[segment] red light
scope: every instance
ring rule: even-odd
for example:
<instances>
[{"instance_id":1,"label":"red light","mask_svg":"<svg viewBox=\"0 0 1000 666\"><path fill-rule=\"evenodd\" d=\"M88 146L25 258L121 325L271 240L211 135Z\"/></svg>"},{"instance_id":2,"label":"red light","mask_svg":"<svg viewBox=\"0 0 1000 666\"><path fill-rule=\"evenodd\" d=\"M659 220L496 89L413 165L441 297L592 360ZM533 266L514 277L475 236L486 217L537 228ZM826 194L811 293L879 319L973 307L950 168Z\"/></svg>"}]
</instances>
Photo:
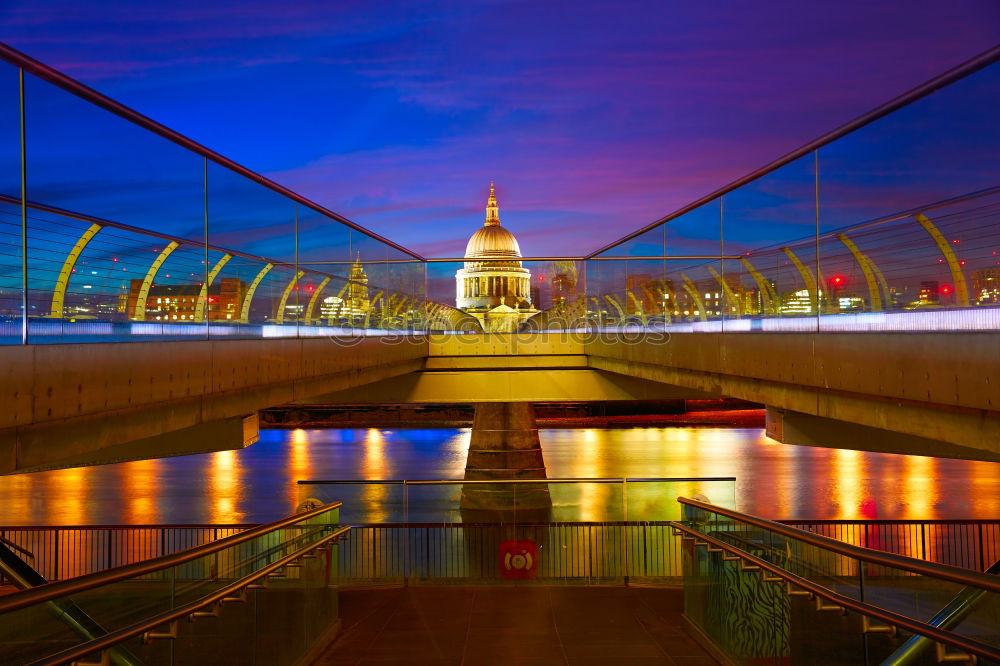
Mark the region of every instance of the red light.
<instances>
[{"instance_id":1,"label":"red light","mask_svg":"<svg viewBox=\"0 0 1000 666\"><path fill-rule=\"evenodd\" d=\"M545 276L543 275L539 275L539 281L543 281L545 280Z\"/></svg>"},{"instance_id":2,"label":"red light","mask_svg":"<svg viewBox=\"0 0 1000 666\"><path fill-rule=\"evenodd\" d=\"M307 287L306 288L308 292L312 292L314 290L314 286L312 285L307 285Z\"/></svg>"},{"instance_id":3,"label":"red light","mask_svg":"<svg viewBox=\"0 0 1000 666\"><path fill-rule=\"evenodd\" d=\"M111 260L114 262L118 262L118 258L116 257Z\"/></svg>"},{"instance_id":4,"label":"red light","mask_svg":"<svg viewBox=\"0 0 1000 666\"><path fill-rule=\"evenodd\" d=\"M962 260L958 263L963 266L967 263L966 262L965 260Z\"/></svg>"},{"instance_id":5,"label":"red light","mask_svg":"<svg viewBox=\"0 0 1000 666\"><path fill-rule=\"evenodd\" d=\"M845 277L837 275L830 279L833 285L838 287L843 285L845 281Z\"/></svg>"},{"instance_id":6,"label":"red light","mask_svg":"<svg viewBox=\"0 0 1000 666\"><path fill-rule=\"evenodd\" d=\"M208 299L208 302L211 303L215 303L217 299L214 297L210 296Z\"/></svg>"},{"instance_id":7,"label":"red light","mask_svg":"<svg viewBox=\"0 0 1000 666\"><path fill-rule=\"evenodd\" d=\"M949 285L943 285L940 289L941 294L946 295L947 295L951 294L953 290L951 286Z\"/></svg>"},{"instance_id":8,"label":"red light","mask_svg":"<svg viewBox=\"0 0 1000 666\"><path fill-rule=\"evenodd\" d=\"M957 244L961 242L960 239L953 239L952 242L953 244Z\"/></svg>"}]
</instances>

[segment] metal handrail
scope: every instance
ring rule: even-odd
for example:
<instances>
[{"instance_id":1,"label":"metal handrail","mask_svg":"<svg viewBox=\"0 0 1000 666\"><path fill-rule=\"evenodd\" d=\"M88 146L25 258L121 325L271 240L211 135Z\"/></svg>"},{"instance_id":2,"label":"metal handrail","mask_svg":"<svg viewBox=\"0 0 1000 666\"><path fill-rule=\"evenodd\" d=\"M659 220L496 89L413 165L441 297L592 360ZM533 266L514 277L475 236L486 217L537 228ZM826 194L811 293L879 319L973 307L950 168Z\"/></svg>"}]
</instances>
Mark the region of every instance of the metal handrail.
<instances>
[{"instance_id":1,"label":"metal handrail","mask_svg":"<svg viewBox=\"0 0 1000 666\"><path fill-rule=\"evenodd\" d=\"M527 527L647 527L669 526L672 521L665 520L639 520L574 521L526 521L518 520L516 524L518 528ZM496 522L471 522L467 521L453 522L436 522L406 522L352 523L353 528L418 529L432 528L453 529L476 528L496 528L500 524Z\"/></svg>"},{"instance_id":2,"label":"metal handrail","mask_svg":"<svg viewBox=\"0 0 1000 666\"><path fill-rule=\"evenodd\" d=\"M425 480L298 480L297 485L334 485L387 484L410 485L447 485L470 484L511 484L534 483L540 484L563 483L613 483L636 482L682 482L705 481L735 481L736 477L686 477L668 478L623 477L619 478L570 478L471 480L459 479Z\"/></svg>"},{"instance_id":3,"label":"metal handrail","mask_svg":"<svg viewBox=\"0 0 1000 666\"><path fill-rule=\"evenodd\" d=\"M199 600L191 602L138 623L109 633L90 641L37 661L32 662L32 666L53 666L67 663L100 650L106 650L126 640L141 635L158 627L172 622L215 604L235 593L241 592L249 585L317 548L339 538L351 530L350 526L344 526L299 551L290 554L256 572L234 582Z\"/></svg>"},{"instance_id":4,"label":"metal handrail","mask_svg":"<svg viewBox=\"0 0 1000 666\"><path fill-rule=\"evenodd\" d=\"M422 261L422 256L361 226L354 222L265 177L121 103L42 63L0 41L0 58L72 94L125 119L134 124L177 144L284 196L393 248Z\"/></svg>"},{"instance_id":5,"label":"metal handrail","mask_svg":"<svg viewBox=\"0 0 1000 666\"><path fill-rule=\"evenodd\" d=\"M275 530L294 525L331 510L342 506L342 502L337 501L288 517L278 521L247 530L231 536L183 551L74 578L48 584L17 594L0 599L0 614L11 612L32 605L64 596L75 594L111 583L147 574L162 569L179 565L204 556L217 552Z\"/></svg>"},{"instance_id":6,"label":"metal handrail","mask_svg":"<svg viewBox=\"0 0 1000 666\"><path fill-rule=\"evenodd\" d=\"M776 522L786 525L813 524L818 525L856 525L860 524L883 525L935 525L940 524L944 525L953 524L957 525L968 524L995 524L1000 523L1000 519L971 518L967 519L784 519Z\"/></svg>"},{"instance_id":7,"label":"metal handrail","mask_svg":"<svg viewBox=\"0 0 1000 666\"><path fill-rule=\"evenodd\" d=\"M920 560L899 555L866 549L810 532L793 528L783 524L688 498L678 497L677 502L714 513L813 545L825 550L870 563L902 570L990 591L1000 593L1000 583L995 576L947 565Z\"/></svg>"},{"instance_id":8,"label":"metal handrail","mask_svg":"<svg viewBox=\"0 0 1000 666\"><path fill-rule=\"evenodd\" d=\"M247 529L261 526L261 523L228 524L216 524L194 523L184 524L176 523L150 524L99 524L77 525L32 525L28 526L10 525L0 525L0 533L7 531L33 531L56 530L93 530L126 529L180 529L184 528L199 529Z\"/></svg>"},{"instance_id":9,"label":"metal handrail","mask_svg":"<svg viewBox=\"0 0 1000 666\"><path fill-rule=\"evenodd\" d=\"M36 559L34 553L22 547L17 544L12 542L1 536L0 537L0 543L23 555L32 559Z\"/></svg>"},{"instance_id":10,"label":"metal handrail","mask_svg":"<svg viewBox=\"0 0 1000 666\"><path fill-rule=\"evenodd\" d=\"M592 259L596 255L613 248L683 215L730 192L772 172L836 140L928 95L1000 60L1000 46L995 46L862 115L720 188L669 214L637 230L586 255L585 259Z\"/></svg>"},{"instance_id":11,"label":"metal handrail","mask_svg":"<svg viewBox=\"0 0 1000 666\"><path fill-rule=\"evenodd\" d=\"M496 261L583 261L588 259L600 261L623 260L660 260L664 259L673 260L740 259L742 255L645 255L643 256L621 256L599 257L569 256L533 256L505 258L478 257L474 258L464 257L436 257L423 259L423 263L450 263Z\"/></svg>"},{"instance_id":12,"label":"metal handrail","mask_svg":"<svg viewBox=\"0 0 1000 666\"><path fill-rule=\"evenodd\" d=\"M244 530L260 527L262 523L216 524L195 523L129 524L117 524L69 525L0 525L0 532L26 532L56 530L116 530L165 529L235 529ZM975 518L961 519L801 519L797 518L774 521L784 525L793 526L810 524L815 525L922 525L991 525L1000 524L1000 519ZM338 480L334 481L316 480L304 480L297 483L304 485L327 484L402 484L404 480ZM723 481L734 480L734 477L701 477L689 478L666 479L672 481L691 481L700 480ZM628 482L637 481L662 481L657 478L628 478Z\"/></svg>"},{"instance_id":13,"label":"metal handrail","mask_svg":"<svg viewBox=\"0 0 1000 666\"><path fill-rule=\"evenodd\" d=\"M805 590L843 608L932 639L940 643L949 645L991 660L1000 660L1000 651L993 647L933 626L898 613L862 602L838 593L783 569L763 559L696 530L682 523L672 522L671 526L677 530L689 535L696 543L700 541L726 551L780 578L788 584Z\"/></svg>"}]
</instances>

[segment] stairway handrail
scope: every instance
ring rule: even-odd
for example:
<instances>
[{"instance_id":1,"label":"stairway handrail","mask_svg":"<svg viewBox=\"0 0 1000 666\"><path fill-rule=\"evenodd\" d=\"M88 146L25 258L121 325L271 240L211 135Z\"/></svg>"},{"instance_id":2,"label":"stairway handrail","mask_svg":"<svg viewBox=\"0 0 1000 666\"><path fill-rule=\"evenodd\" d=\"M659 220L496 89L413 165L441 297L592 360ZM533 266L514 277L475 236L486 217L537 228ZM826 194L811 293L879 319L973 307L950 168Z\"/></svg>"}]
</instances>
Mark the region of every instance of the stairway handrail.
<instances>
[{"instance_id":1,"label":"stairway handrail","mask_svg":"<svg viewBox=\"0 0 1000 666\"><path fill-rule=\"evenodd\" d=\"M683 538L692 540L729 552L747 563L782 579L787 585L802 589L814 596L825 600L846 609L929 638L940 643L950 645L970 653L992 660L1000 660L1000 650L975 640L954 633L881 607L871 605L833 591L821 585L790 572L762 558L755 556L732 545L696 530L683 523L673 522L671 527L687 535Z\"/></svg>"},{"instance_id":2,"label":"stairway handrail","mask_svg":"<svg viewBox=\"0 0 1000 666\"><path fill-rule=\"evenodd\" d=\"M331 510L341 507L343 502L337 501L303 512L205 544L186 550L131 564L48 584L0 599L0 615L50 600L83 592L100 586L143 575L182 564L215 553L276 530L292 526Z\"/></svg>"},{"instance_id":3,"label":"stairway handrail","mask_svg":"<svg viewBox=\"0 0 1000 666\"><path fill-rule=\"evenodd\" d=\"M689 498L678 497L677 502L774 532L790 538L810 544L825 550L873 564L884 566L960 584L1000 593L1000 582L997 577L966 569L868 549L846 543L827 537L788 526L766 519Z\"/></svg>"}]
</instances>

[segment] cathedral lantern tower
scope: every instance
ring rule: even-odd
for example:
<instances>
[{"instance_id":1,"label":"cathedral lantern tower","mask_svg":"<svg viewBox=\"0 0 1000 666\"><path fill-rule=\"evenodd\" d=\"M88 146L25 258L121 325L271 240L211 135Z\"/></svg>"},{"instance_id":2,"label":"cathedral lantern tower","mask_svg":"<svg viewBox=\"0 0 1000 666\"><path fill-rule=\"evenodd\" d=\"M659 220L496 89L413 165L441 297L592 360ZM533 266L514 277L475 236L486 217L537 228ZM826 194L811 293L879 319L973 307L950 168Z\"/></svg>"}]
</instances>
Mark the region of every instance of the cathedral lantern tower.
<instances>
[{"instance_id":1,"label":"cathedral lantern tower","mask_svg":"<svg viewBox=\"0 0 1000 666\"><path fill-rule=\"evenodd\" d=\"M521 322L537 313L531 302L530 271L522 266L520 248L513 234L501 225L494 185L491 181L484 225L473 234L467 244L464 267L456 272L456 304L458 308L467 312L479 319L486 331L514 331Z\"/></svg>"}]
</instances>

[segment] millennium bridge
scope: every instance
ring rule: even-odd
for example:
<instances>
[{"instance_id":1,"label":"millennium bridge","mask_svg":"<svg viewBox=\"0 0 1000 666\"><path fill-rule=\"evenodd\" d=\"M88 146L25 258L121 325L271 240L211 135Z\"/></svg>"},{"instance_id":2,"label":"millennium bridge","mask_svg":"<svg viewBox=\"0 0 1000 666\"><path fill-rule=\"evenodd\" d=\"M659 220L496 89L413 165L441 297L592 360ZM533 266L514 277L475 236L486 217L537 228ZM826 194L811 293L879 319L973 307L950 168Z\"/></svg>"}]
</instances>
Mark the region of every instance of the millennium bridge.
<instances>
[{"instance_id":1,"label":"millennium bridge","mask_svg":"<svg viewBox=\"0 0 1000 666\"><path fill-rule=\"evenodd\" d=\"M268 663L305 663L328 645L339 629L338 591L353 583L493 582L685 585L685 623L718 660L805 658L810 644L839 645L835 663L922 663L916 659L1000 661L997 566L1000 525L979 525L976 536L922 532L923 551L894 552L879 538L766 520L735 511L732 479L546 480L529 405L534 402L734 398L766 405L768 436L792 444L1000 461L1000 133L1000 48L984 53L722 188L585 256L522 257L537 282L543 310L508 332L489 332L438 292L466 258L422 257L9 47L0 49L0 362L5 409L0 414L0 474L242 448L257 441L259 410L284 404L477 404L467 480L435 484L448 507L430 512L431 485L388 481L381 496L402 512L390 525L359 524L337 483L303 479L300 511L275 524L207 533L162 525L145 537L124 528L106 538L124 539L116 557L66 573L50 555L60 549L17 532L0 533L4 577L20 591L0 598L0 661L7 663L194 663L223 657L227 645L251 635L256 656ZM620 512L589 522L550 513L571 485L604 484L619 496ZM727 594L747 599L761 615L737 617L742 605L720 614L716 604ZM652 513L636 498L669 497L671 509ZM532 574L497 578L498 565Z\"/></svg>"}]
</instances>

